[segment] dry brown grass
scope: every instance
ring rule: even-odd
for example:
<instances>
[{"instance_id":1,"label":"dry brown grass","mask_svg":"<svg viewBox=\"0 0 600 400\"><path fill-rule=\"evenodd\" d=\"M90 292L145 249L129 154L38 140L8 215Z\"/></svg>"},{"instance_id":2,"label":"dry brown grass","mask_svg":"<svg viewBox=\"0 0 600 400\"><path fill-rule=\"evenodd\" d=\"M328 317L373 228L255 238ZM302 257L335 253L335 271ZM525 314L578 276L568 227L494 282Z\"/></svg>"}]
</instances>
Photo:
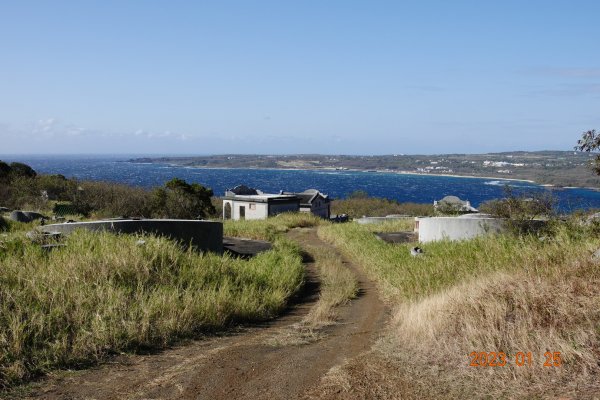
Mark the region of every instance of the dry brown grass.
<instances>
[{"instance_id":1,"label":"dry brown grass","mask_svg":"<svg viewBox=\"0 0 600 400\"><path fill-rule=\"evenodd\" d=\"M322 329L327 326L336 323L338 307L346 303L358 294L358 282L354 273L344 266L342 259L339 255L321 247L309 246L306 250L315 261L321 283L320 288L319 299L300 322L284 329L274 337L269 339L268 343L272 345L297 345L310 343L320 339L325 334Z\"/></svg>"},{"instance_id":2,"label":"dry brown grass","mask_svg":"<svg viewBox=\"0 0 600 400\"><path fill-rule=\"evenodd\" d=\"M433 397L451 393L457 397L486 397L480 394L473 396L472 388L485 387L485 394L494 397L526 395L532 397L548 394L583 397L591 393L600 393L599 366L600 277L596 266L584 263L574 266L565 276L537 277L521 273L506 274L500 273L462 284L417 302L404 304L397 311L391 334L379 347L382 352L395 358L398 365L410 366L413 377L417 373L422 391L427 390ZM471 367L469 353L474 352L503 352L507 354L507 365L503 367ZM545 367L545 352L559 352L563 364L559 367ZM519 367L514 359L518 352L532 352L532 364Z\"/></svg>"},{"instance_id":3,"label":"dry brown grass","mask_svg":"<svg viewBox=\"0 0 600 400\"><path fill-rule=\"evenodd\" d=\"M369 197L355 197L351 198L335 200L332 204L332 214L340 214L344 213L353 218L359 218L363 216L384 216L392 214L399 214L417 216L432 215L434 211L431 203L427 204L411 203L400 203L396 201L381 198Z\"/></svg>"},{"instance_id":4,"label":"dry brown grass","mask_svg":"<svg viewBox=\"0 0 600 400\"><path fill-rule=\"evenodd\" d=\"M396 310L387 335L361 360L353 360L327 375L315 396L323 398L553 398L598 398L600 392L600 265L591 260L591 253L599 244L593 233L567 227L558 229L554 236L542 242L534 238L491 237L468 242L444 242L426 245L426 258L416 259L407 256L404 247L379 243L363 232L368 228L336 227L324 228L327 239L335 243L351 258L361 264L388 294L387 299ZM471 367L469 353L474 352L503 352L507 354L507 365L503 367ZM560 352L561 367L544 367L545 352ZM517 352L532 353L532 364L519 367L514 360Z\"/></svg>"},{"instance_id":5,"label":"dry brown grass","mask_svg":"<svg viewBox=\"0 0 600 400\"><path fill-rule=\"evenodd\" d=\"M318 269L321 282L321 290L319 300L304 319L305 324L317 328L332 323L336 320L336 307L345 303L356 296L358 289L358 283L356 277L348 268L344 266L341 257L337 254L322 248L312 247L307 250L314 258Z\"/></svg>"}]
</instances>

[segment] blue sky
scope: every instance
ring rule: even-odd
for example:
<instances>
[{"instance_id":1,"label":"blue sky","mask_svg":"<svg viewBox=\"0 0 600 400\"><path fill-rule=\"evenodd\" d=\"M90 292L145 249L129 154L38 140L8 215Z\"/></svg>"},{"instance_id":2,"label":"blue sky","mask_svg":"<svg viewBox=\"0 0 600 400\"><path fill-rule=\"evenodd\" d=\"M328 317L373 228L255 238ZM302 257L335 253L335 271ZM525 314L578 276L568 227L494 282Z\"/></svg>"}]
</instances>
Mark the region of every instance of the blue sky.
<instances>
[{"instance_id":1,"label":"blue sky","mask_svg":"<svg viewBox=\"0 0 600 400\"><path fill-rule=\"evenodd\" d=\"M0 153L158 153L205 154L230 153L333 153L338 154L457 153L553 149L570 150L584 130L600 128L600 2L596 1L216 1L35 1L0 2Z\"/></svg>"}]
</instances>

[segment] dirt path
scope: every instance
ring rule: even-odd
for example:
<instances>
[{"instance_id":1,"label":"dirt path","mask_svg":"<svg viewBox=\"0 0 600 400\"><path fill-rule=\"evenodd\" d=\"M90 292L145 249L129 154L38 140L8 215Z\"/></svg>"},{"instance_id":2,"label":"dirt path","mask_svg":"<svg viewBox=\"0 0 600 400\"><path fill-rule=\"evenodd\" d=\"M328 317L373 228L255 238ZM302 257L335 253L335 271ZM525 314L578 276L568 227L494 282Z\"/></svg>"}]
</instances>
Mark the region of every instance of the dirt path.
<instances>
[{"instance_id":1,"label":"dirt path","mask_svg":"<svg viewBox=\"0 0 600 400\"><path fill-rule=\"evenodd\" d=\"M36 398L53 399L272 399L291 399L304 397L330 369L368 350L383 328L386 312L375 287L358 268L349 263L345 263L358 277L360 288L359 297L339 309L339 322L326 328L320 337L307 344L292 344L280 339L305 315L318 298L318 283L312 262L307 262L308 281L306 293L296 305L282 317L268 324L246 328L230 335L199 340L154 354L127 356L98 368L48 379L32 396ZM324 247L333 252L337 251L318 238L314 229L295 229L288 235L303 246Z\"/></svg>"}]
</instances>

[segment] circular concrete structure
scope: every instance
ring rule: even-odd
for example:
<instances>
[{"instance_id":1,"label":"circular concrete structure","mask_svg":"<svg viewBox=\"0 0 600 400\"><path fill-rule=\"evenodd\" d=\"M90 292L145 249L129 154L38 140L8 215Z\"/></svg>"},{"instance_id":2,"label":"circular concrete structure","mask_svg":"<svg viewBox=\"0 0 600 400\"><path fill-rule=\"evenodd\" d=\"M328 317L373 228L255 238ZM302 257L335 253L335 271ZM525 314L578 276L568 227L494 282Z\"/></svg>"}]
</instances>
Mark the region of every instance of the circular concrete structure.
<instances>
[{"instance_id":1,"label":"circular concrete structure","mask_svg":"<svg viewBox=\"0 0 600 400\"><path fill-rule=\"evenodd\" d=\"M505 231L505 221L501 219L484 216L479 217L473 214L463 217L423 217L415 218L415 229L418 233L418 240L423 243L442 240L460 240L469 239L490 233L499 233Z\"/></svg>"},{"instance_id":2,"label":"circular concrete structure","mask_svg":"<svg viewBox=\"0 0 600 400\"><path fill-rule=\"evenodd\" d=\"M108 231L118 233L132 234L137 233L147 233L161 236L165 236L177 241L186 246L190 245L201 251L212 251L220 254L223 250L223 224L219 222L195 220L160 219L145 219L135 220L125 219L123 220L106 220L87 222L82 222L55 224L42 226L39 228L44 232L59 232L65 234L70 233L78 229L84 229L92 231Z\"/></svg>"}]
</instances>

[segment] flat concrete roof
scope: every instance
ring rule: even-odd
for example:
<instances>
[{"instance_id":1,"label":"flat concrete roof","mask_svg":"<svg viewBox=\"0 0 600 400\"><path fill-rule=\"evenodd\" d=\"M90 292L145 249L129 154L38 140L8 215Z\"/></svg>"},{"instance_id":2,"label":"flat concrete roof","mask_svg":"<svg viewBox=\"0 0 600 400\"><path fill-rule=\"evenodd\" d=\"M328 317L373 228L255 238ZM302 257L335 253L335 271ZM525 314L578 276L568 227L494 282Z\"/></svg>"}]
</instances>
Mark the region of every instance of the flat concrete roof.
<instances>
[{"instance_id":1,"label":"flat concrete roof","mask_svg":"<svg viewBox=\"0 0 600 400\"><path fill-rule=\"evenodd\" d=\"M298 197L294 195L268 194L263 194L259 195L246 195L226 196L222 198L225 200L241 201L250 202L256 202L265 203L272 202L299 201Z\"/></svg>"}]
</instances>

